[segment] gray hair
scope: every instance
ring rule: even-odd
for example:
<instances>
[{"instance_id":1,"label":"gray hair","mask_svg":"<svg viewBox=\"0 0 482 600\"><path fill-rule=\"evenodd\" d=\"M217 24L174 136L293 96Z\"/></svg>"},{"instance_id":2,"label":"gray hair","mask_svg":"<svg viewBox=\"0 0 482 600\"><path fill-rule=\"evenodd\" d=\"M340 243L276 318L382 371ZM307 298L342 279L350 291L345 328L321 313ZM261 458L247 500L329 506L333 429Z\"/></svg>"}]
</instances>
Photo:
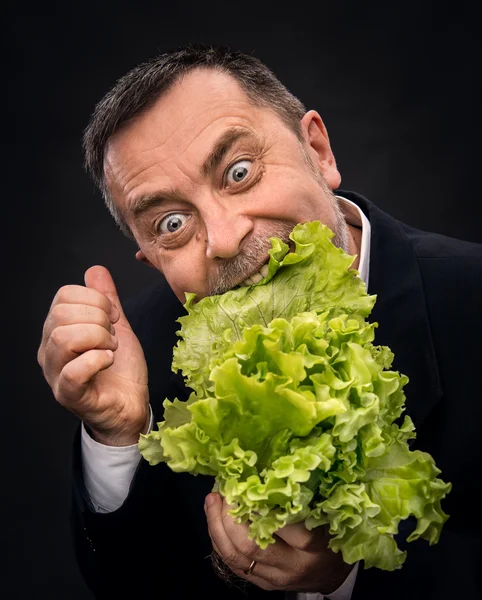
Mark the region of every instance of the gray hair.
<instances>
[{"instance_id":1,"label":"gray hair","mask_svg":"<svg viewBox=\"0 0 482 600\"><path fill-rule=\"evenodd\" d=\"M166 93L180 77L197 68L207 68L214 69L232 76L240 85L253 105L272 109L296 135L300 143L303 143L300 122L306 112L305 106L282 84L268 67L257 58L228 48L198 45L191 45L172 52L159 55L139 65L118 80L114 86L96 106L89 123L84 133L83 144L85 159L85 166L102 193L107 207L122 232L130 238L135 239L123 216L116 206L107 187L104 172L104 153L109 139L124 126L150 108L162 94Z\"/></svg>"}]
</instances>

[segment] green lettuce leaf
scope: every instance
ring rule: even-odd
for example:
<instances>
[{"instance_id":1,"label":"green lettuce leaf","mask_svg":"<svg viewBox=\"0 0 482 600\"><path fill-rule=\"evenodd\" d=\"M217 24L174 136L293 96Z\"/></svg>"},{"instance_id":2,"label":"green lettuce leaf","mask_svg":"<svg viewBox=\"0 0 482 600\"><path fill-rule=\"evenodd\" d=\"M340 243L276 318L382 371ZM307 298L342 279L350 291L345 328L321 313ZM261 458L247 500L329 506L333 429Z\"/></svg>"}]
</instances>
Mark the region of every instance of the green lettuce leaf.
<instances>
[{"instance_id":1,"label":"green lettuce leaf","mask_svg":"<svg viewBox=\"0 0 482 600\"><path fill-rule=\"evenodd\" d=\"M151 465L166 462L173 471L215 476L215 488L232 507L231 514L240 523L249 522L249 535L262 549L275 542L275 531L288 524L302 522L310 529L326 524L331 535L330 547L350 564L362 559L366 568L373 566L388 570L400 568L406 557L394 540L400 521L414 516L417 524L407 541L423 538L436 544L447 515L441 510L441 501L452 487L437 477L440 473L430 455L409 449L408 442L416 436L409 416L399 421L405 409L404 387L409 379L391 368L395 357L388 347L374 345L376 324L367 321L376 299L366 293L366 288L351 265L354 258L332 245L333 232L317 221L296 226L290 236L294 249L273 237L267 277L256 285L195 301L194 295L188 295L186 306L188 314L180 319L180 339L174 351L173 370L181 370L192 393L187 402L164 400L164 420L158 424L158 430L141 436L138 448Z\"/></svg>"},{"instance_id":2,"label":"green lettuce leaf","mask_svg":"<svg viewBox=\"0 0 482 600\"><path fill-rule=\"evenodd\" d=\"M189 314L180 318L182 338L175 349L172 366L174 371L181 370L186 380L186 384L197 393L205 393L210 386L210 373L215 366L222 363L226 352L233 343L241 340L244 330L252 325L259 324L266 326L276 318L290 319L301 312L329 309L332 314L355 314L357 319L367 317L373 308L375 297L367 295L365 285L357 276L357 271L348 269L354 259L331 243L333 233L325 226L316 221L295 227L290 237L295 245L294 252L289 252L289 246L276 238L272 238L268 276L258 284L233 290L222 295L207 297L196 303L194 294L188 294L186 305Z\"/></svg>"}]
</instances>

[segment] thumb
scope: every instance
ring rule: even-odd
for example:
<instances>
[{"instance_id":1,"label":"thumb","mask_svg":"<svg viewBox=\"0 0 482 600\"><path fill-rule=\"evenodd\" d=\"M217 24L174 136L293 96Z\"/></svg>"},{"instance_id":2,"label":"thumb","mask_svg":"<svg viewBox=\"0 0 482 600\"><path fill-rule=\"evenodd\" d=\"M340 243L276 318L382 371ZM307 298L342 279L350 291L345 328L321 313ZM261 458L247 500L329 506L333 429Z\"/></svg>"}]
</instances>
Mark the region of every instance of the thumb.
<instances>
[{"instance_id":1,"label":"thumb","mask_svg":"<svg viewBox=\"0 0 482 600\"><path fill-rule=\"evenodd\" d=\"M108 298L112 304L112 308L110 316L114 323L118 321L123 322L128 325L128 322L123 311L120 299L118 295L116 287L112 277L108 269L100 265L96 265L89 268L84 275L84 279L86 287L95 289L100 292Z\"/></svg>"}]
</instances>

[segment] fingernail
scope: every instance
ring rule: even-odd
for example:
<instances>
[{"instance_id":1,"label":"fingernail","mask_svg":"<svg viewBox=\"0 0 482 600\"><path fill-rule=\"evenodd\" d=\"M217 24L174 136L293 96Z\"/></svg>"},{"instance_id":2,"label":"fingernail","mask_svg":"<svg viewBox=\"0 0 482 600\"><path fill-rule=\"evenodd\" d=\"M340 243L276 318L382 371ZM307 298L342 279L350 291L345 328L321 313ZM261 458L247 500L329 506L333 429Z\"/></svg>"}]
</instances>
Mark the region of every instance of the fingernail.
<instances>
[{"instance_id":1,"label":"fingernail","mask_svg":"<svg viewBox=\"0 0 482 600\"><path fill-rule=\"evenodd\" d=\"M114 336L115 336L115 332L116 334L114 326L111 323L110 326L110 333Z\"/></svg>"}]
</instances>

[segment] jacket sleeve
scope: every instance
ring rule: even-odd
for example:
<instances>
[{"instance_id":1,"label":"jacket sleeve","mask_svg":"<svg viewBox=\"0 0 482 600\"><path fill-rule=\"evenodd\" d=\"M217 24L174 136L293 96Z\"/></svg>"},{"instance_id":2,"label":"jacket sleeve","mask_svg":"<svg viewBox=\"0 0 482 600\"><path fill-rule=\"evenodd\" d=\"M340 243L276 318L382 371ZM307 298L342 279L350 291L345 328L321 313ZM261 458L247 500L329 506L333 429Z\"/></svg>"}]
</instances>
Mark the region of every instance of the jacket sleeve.
<instances>
[{"instance_id":1,"label":"jacket sleeve","mask_svg":"<svg viewBox=\"0 0 482 600\"><path fill-rule=\"evenodd\" d=\"M203 502L199 495L194 495L189 491L193 483L183 474L174 475L165 463L152 467L142 458L136 470L126 499L118 509L107 514L96 512L85 486L82 466L80 425L73 442L71 527L76 558L84 579L97 598L127 597L127 591L141 593L158 590L159 578L167 582L184 581L180 570L185 569L185 561L197 560L203 545L194 534L196 529L193 521L203 521ZM125 304L124 309L131 325L142 345L148 365L150 401L156 423L162 419L164 399L177 397L184 400L187 392L179 378L175 378L171 371L172 349L176 342L176 319L183 307L174 299L165 285L157 285ZM206 481L207 488L213 483Z\"/></svg>"},{"instance_id":2,"label":"jacket sleeve","mask_svg":"<svg viewBox=\"0 0 482 600\"><path fill-rule=\"evenodd\" d=\"M213 478L205 476L195 477L188 473L174 473L163 463L153 467L141 458L124 503L116 510L108 514L95 512L84 484L81 457L80 426L74 440L73 450L71 527L76 557L83 577L96 598L100 600L146 596L173 598L205 598L242 599L264 597L267 592L249 585L243 590L236 586L229 587L214 574L210 558L212 547L208 534L204 510L204 498L212 490ZM182 377L171 372L172 350L177 340L176 332L179 327L176 320L182 313L182 307L165 283L152 288L124 306L127 317L143 348L148 366L150 401L156 423L162 420L164 398L186 400L190 391L184 387ZM281 594L271 592L268 597L272 600Z\"/></svg>"}]
</instances>

